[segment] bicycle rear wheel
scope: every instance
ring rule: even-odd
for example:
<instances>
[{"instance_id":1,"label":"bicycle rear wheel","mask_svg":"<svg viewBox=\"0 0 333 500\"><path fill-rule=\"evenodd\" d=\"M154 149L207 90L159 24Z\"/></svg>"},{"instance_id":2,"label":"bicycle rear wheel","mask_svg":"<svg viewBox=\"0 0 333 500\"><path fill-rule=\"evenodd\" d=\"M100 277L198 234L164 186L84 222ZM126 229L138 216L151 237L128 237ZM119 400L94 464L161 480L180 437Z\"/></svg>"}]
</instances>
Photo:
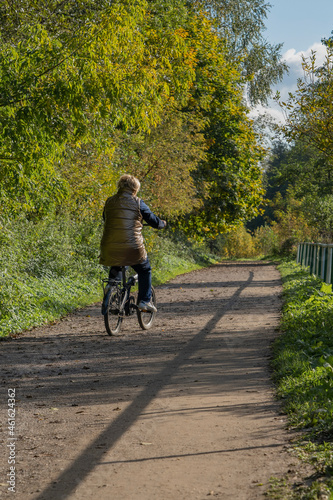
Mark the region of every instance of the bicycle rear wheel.
<instances>
[{"instance_id":1,"label":"bicycle rear wheel","mask_svg":"<svg viewBox=\"0 0 333 500\"><path fill-rule=\"evenodd\" d=\"M144 330L148 330L152 326L156 313L157 312L148 312L140 311L138 308L137 311L138 320L140 327ZM152 286L152 293L151 302L156 306L157 301L156 300L156 296L154 288Z\"/></svg>"},{"instance_id":2,"label":"bicycle rear wheel","mask_svg":"<svg viewBox=\"0 0 333 500\"><path fill-rule=\"evenodd\" d=\"M121 325L123 318L119 315L121 303L121 292L119 286L112 286L109 293L109 298L108 296L106 311L104 315L104 319L105 325L107 332L110 336L115 335L119 333Z\"/></svg>"}]
</instances>

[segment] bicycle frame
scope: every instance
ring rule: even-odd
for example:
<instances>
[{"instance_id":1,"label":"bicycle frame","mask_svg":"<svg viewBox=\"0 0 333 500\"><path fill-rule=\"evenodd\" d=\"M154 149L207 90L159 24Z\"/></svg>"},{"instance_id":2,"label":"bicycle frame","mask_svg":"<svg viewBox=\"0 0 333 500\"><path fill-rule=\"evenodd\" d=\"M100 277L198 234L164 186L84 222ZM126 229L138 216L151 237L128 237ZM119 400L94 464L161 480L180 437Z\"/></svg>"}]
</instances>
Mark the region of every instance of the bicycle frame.
<instances>
[{"instance_id":1,"label":"bicycle frame","mask_svg":"<svg viewBox=\"0 0 333 500\"><path fill-rule=\"evenodd\" d=\"M136 311L139 323L142 329L147 330L152 326L155 315L155 312L145 312L139 310L135 302L135 297L131 293L131 289L138 281L138 275L130 276L126 281L126 267L121 267L121 281L117 280L104 279L101 281L107 285L103 287L104 291L104 296L102 306L102 312L104 319L106 329L109 335L115 335L119 332L123 319L127 316L132 316ZM152 286L152 299L155 304L156 302L156 298L154 290Z\"/></svg>"},{"instance_id":2,"label":"bicycle frame","mask_svg":"<svg viewBox=\"0 0 333 500\"><path fill-rule=\"evenodd\" d=\"M103 300L102 311L103 316L105 313L105 307L104 307L108 294L112 287L116 286L119 290L121 294L122 301L119 305L119 316L124 316L126 303L130 298L131 288L137 283L138 279L137 275L133 276L130 276L128 280L126 280L126 267L122 267L121 270L122 275L121 277L121 281L118 280L102 279L102 282L107 286L103 286L104 298ZM133 304L133 309L137 309L137 305ZM125 315L129 315L128 313Z\"/></svg>"},{"instance_id":3,"label":"bicycle frame","mask_svg":"<svg viewBox=\"0 0 333 500\"><path fill-rule=\"evenodd\" d=\"M126 267L122 267L122 289L121 291L122 301L120 306L119 315L130 315L134 313L137 308L136 304L132 303L132 308L130 303L126 312L126 306L128 302L131 298L131 288L137 283L138 279L137 275L133 276L130 276L128 280L126 280Z\"/></svg>"}]
</instances>

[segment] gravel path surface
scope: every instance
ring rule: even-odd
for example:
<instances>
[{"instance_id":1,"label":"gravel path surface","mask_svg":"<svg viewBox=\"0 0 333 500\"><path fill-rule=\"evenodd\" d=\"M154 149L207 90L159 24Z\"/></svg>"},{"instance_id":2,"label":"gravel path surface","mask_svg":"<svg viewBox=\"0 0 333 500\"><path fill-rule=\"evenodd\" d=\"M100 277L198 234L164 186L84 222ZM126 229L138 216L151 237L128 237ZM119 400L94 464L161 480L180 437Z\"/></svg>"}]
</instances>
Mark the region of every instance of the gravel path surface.
<instances>
[{"instance_id":1,"label":"gravel path surface","mask_svg":"<svg viewBox=\"0 0 333 500\"><path fill-rule=\"evenodd\" d=\"M81 310L52 325L35 329L1 343L2 383L2 427L1 496L20 499L49 500L72 499L125 500L198 500L208 498L247 500L264 498L271 477L288 477L294 482L300 479L300 466L288 450L291 436L286 429L285 417L279 413L279 405L275 400L269 370L270 344L277 334L281 304L281 286L279 273L268 263L245 262L222 264L180 276L157 289L159 311L153 329L143 332L134 317L124 320L121 336L109 337L105 331L99 303ZM15 389L16 408L14 436L10 436L7 427L7 401L9 389ZM8 460L15 453L15 495L7 491L10 468Z\"/></svg>"}]
</instances>

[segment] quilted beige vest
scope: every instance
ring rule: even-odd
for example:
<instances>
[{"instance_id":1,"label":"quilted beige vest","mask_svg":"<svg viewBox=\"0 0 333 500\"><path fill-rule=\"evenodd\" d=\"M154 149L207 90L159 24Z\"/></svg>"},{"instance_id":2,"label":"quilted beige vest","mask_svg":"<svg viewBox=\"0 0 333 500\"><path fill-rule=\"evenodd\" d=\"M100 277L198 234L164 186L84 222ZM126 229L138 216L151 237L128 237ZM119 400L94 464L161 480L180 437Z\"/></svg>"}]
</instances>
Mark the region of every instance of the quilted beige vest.
<instances>
[{"instance_id":1,"label":"quilted beige vest","mask_svg":"<svg viewBox=\"0 0 333 500\"><path fill-rule=\"evenodd\" d=\"M104 209L104 215L105 219L103 235L101 240L100 255L99 263L105 266L117 266L134 265L143 262L147 257L142 234L142 216L139 208L140 200L129 191L124 190L117 193L117 194L107 199Z\"/></svg>"}]
</instances>

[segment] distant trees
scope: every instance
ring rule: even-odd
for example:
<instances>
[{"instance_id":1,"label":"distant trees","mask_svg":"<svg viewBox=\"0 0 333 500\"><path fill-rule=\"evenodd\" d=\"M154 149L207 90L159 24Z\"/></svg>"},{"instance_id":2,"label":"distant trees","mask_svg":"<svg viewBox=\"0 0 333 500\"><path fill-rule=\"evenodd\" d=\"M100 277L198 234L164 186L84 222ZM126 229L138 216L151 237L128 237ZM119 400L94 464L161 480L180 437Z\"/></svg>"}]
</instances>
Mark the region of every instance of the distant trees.
<instances>
[{"instance_id":1,"label":"distant trees","mask_svg":"<svg viewBox=\"0 0 333 500\"><path fill-rule=\"evenodd\" d=\"M333 194L333 50L332 39L324 41L327 49L327 53L324 63L318 67L315 53L308 59L303 61L304 78L298 81L297 89L294 93L289 95L289 99L285 102L280 102L281 106L285 112L286 122L282 129L286 137L292 146L289 155L288 165L284 166L285 175L294 180L301 194L309 192L320 195Z\"/></svg>"},{"instance_id":2,"label":"distant trees","mask_svg":"<svg viewBox=\"0 0 333 500\"><path fill-rule=\"evenodd\" d=\"M264 219L252 221L251 230L261 223L268 221L276 232L280 231L279 236L283 242L283 235L295 240L304 239L315 239L332 242L333 234L332 218L333 196L333 129L332 125L333 111L333 41L330 39L323 42L327 48L327 54L323 65L317 65L315 53L303 61L304 78L298 80L296 92L289 94L288 100L280 103L286 118L285 124L279 128L287 142L278 142L273 147L266 165L265 180L267 187L266 195L269 201L265 208Z\"/></svg>"}]
</instances>

